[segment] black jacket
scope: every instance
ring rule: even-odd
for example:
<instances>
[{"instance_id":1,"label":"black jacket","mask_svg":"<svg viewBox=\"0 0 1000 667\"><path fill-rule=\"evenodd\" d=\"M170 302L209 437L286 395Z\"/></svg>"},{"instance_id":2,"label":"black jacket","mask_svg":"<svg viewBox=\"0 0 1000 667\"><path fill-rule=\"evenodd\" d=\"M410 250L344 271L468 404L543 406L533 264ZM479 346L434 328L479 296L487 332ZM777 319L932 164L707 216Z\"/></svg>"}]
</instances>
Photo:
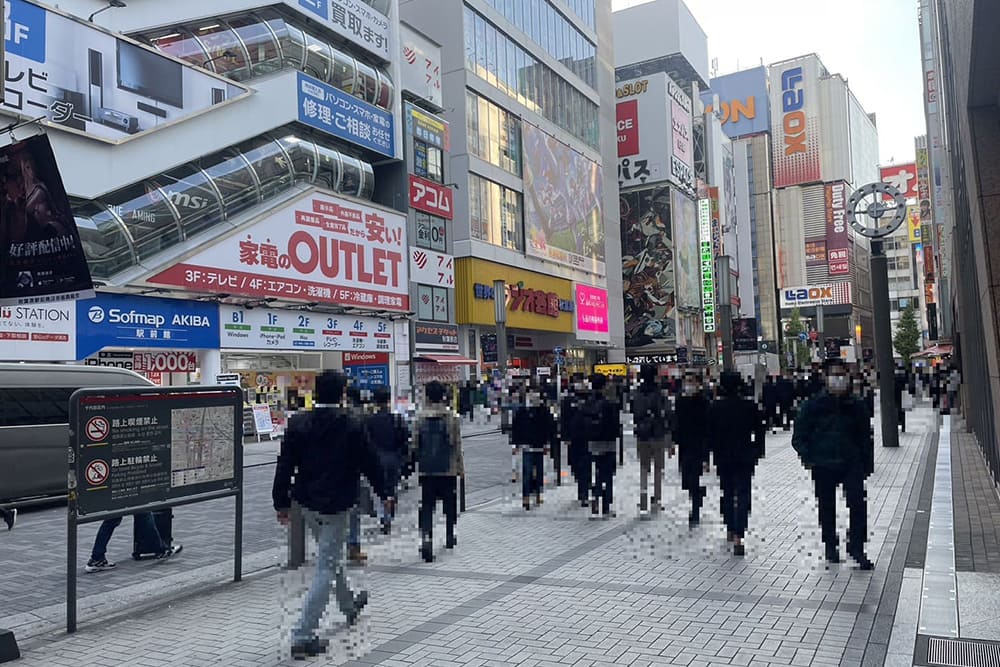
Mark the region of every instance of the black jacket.
<instances>
[{"instance_id":1,"label":"black jacket","mask_svg":"<svg viewBox=\"0 0 1000 667\"><path fill-rule=\"evenodd\" d=\"M585 433L587 442L614 442L618 438L620 426L620 414L616 403L595 392L585 399L576 414L577 426L581 433ZM590 423L592 413L595 417L596 424Z\"/></svg>"},{"instance_id":2,"label":"black jacket","mask_svg":"<svg viewBox=\"0 0 1000 667\"><path fill-rule=\"evenodd\" d=\"M541 449L557 443L557 430L555 421L548 407L543 405L529 407L523 406L519 407L514 411L511 428L511 444L526 447L530 449Z\"/></svg>"},{"instance_id":3,"label":"black jacket","mask_svg":"<svg viewBox=\"0 0 1000 667\"><path fill-rule=\"evenodd\" d=\"M772 382L765 382L762 387L762 396L761 396L763 404L769 408L777 405L778 401L777 385Z\"/></svg>"},{"instance_id":4,"label":"black jacket","mask_svg":"<svg viewBox=\"0 0 1000 667\"><path fill-rule=\"evenodd\" d=\"M561 402L559 423L560 431L560 440L574 444L586 444L586 431L580 428L581 424L577 417L579 410L579 405L584 399L576 395L571 394L564 397Z\"/></svg>"},{"instance_id":5,"label":"black jacket","mask_svg":"<svg viewBox=\"0 0 1000 667\"><path fill-rule=\"evenodd\" d=\"M293 499L306 508L325 514L339 513L357 505L360 475L364 474L375 491L382 498L391 496L391 490L387 489L376 452L361 421L354 412L344 408L318 408L293 416L289 422L277 462L272 490L273 505L276 510L288 510Z\"/></svg>"},{"instance_id":6,"label":"black jacket","mask_svg":"<svg viewBox=\"0 0 1000 667\"><path fill-rule=\"evenodd\" d=\"M709 422L708 445L720 474L732 471L752 472L758 460L764 456L764 441L765 435L760 414L754 402L736 397L726 397L716 402L709 410Z\"/></svg>"},{"instance_id":7,"label":"black jacket","mask_svg":"<svg viewBox=\"0 0 1000 667\"><path fill-rule=\"evenodd\" d=\"M868 410L862 401L850 395L835 396L825 392L803 404L795 423L792 444L806 468L862 474L866 477L873 472L874 460L874 448L873 433Z\"/></svg>"},{"instance_id":8,"label":"black jacket","mask_svg":"<svg viewBox=\"0 0 1000 667\"><path fill-rule=\"evenodd\" d=\"M708 411L709 402L699 393L693 396L682 395L677 397L674 409L674 425L673 438L678 447L678 453L681 465L701 465L706 460L705 451L705 442L707 435Z\"/></svg>"},{"instance_id":9,"label":"black jacket","mask_svg":"<svg viewBox=\"0 0 1000 667\"><path fill-rule=\"evenodd\" d=\"M796 392L795 384L792 379L785 377L780 377L776 383L776 394L778 403L785 406L789 406L795 402Z\"/></svg>"},{"instance_id":10,"label":"black jacket","mask_svg":"<svg viewBox=\"0 0 1000 667\"><path fill-rule=\"evenodd\" d=\"M409 434L405 422L401 416L385 410L381 410L365 417L364 426L368 433L369 439L384 462L388 459L401 461L407 455L409 448Z\"/></svg>"}]
</instances>

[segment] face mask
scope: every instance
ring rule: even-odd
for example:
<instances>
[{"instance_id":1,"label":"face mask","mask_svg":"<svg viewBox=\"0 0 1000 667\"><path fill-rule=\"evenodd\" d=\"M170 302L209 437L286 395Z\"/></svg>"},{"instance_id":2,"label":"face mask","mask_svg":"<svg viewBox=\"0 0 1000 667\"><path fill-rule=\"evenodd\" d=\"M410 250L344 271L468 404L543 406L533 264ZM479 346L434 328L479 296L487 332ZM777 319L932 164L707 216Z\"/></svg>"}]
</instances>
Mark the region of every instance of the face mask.
<instances>
[{"instance_id":1,"label":"face mask","mask_svg":"<svg viewBox=\"0 0 1000 667\"><path fill-rule=\"evenodd\" d=\"M692 395L696 393L696 389L695 385L684 385L683 390L684 394L687 395Z\"/></svg>"},{"instance_id":2,"label":"face mask","mask_svg":"<svg viewBox=\"0 0 1000 667\"><path fill-rule=\"evenodd\" d=\"M845 393L848 387L848 379L846 376L832 375L826 378L827 386L831 393Z\"/></svg>"}]
</instances>

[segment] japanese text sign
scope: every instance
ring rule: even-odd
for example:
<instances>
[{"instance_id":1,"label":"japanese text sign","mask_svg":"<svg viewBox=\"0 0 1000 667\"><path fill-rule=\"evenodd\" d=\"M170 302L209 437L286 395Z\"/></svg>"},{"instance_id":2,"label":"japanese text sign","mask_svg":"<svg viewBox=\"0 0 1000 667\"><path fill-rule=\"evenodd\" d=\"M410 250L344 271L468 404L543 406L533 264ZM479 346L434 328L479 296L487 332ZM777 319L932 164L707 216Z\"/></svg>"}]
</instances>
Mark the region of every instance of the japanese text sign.
<instances>
[{"instance_id":1,"label":"japanese text sign","mask_svg":"<svg viewBox=\"0 0 1000 667\"><path fill-rule=\"evenodd\" d=\"M606 289L582 284L576 284L576 334L578 338L589 340L609 340L609 327L608 294Z\"/></svg>"},{"instance_id":2,"label":"japanese text sign","mask_svg":"<svg viewBox=\"0 0 1000 667\"><path fill-rule=\"evenodd\" d=\"M11 361L63 361L76 359L76 305L72 302L58 302L49 304L0 306L0 359Z\"/></svg>"},{"instance_id":3,"label":"japanese text sign","mask_svg":"<svg viewBox=\"0 0 1000 667\"><path fill-rule=\"evenodd\" d=\"M409 177L409 198L411 207L415 208L435 216L441 217L449 220L453 218L453 192L450 188L412 174Z\"/></svg>"},{"instance_id":4,"label":"japanese text sign","mask_svg":"<svg viewBox=\"0 0 1000 667\"><path fill-rule=\"evenodd\" d=\"M296 8L301 8L322 19L325 25L339 35L386 61L390 60L390 26L389 19L362 0L286 0L286 3Z\"/></svg>"},{"instance_id":5,"label":"japanese text sign","mask_svg":"<svg viewBox=\"0 0 1000 667\"><path fill-rule=\"evenodd\" d=\"M850 273L849 254L850 243L847 227L847 215L846 204L848 196L848 187L846 183L840 182L826 185L825 189L827 225L826 238L828 271L831 276L847 275Z\"/></svg>"},{"instance_id":6,"label":"japanese text sign","mask_svg":"<svg viewBox=\"0 0 1000 667\"><path fill-rule=\"evenodd\" d=\"M221 324L220 347L227 348L269 350L299 350L389 352L393 350L393 332L389 322L379 318L261 309L248 310L242 307L222 306L220 313Z\"/></svg>"},{"instance_id":7,"label":"japanese text sign","mask_svg":"<svg viewBox=\"0 0 1000 667\"><path fill-rule=\"evenodd\" d=\"M431 250L419 248L410 248L410 267L411 279L415 282L422 284L452 288L455 284L454 269L454 258L450 255L444 254Z\"/></svg>"},{"instance_id":8,"label":"japanese text sign","mask_svg":"<svg viewBox=\"0 0 1000 667\"><path fill-rule=\"evenodd\" d=\"M299 121L309 126L328 133L339 138L389 157L395 157L394 122L392 114L376 107L352 95L339 90L300 72L297 79L298 98L297 103Z\"/></svg>"},{"instance_id":9,"label":"japanese text sign","mask_svg":"<svg viewBox=\"0 0 1000 667\"><path fill-rule=\"evenodd\" d=\"M400 29L402 43L400 64L402 84L402 88L417 95L438 107L442 107L441 76L441 49L402 23Z\"/></svg>"}]
</instances>

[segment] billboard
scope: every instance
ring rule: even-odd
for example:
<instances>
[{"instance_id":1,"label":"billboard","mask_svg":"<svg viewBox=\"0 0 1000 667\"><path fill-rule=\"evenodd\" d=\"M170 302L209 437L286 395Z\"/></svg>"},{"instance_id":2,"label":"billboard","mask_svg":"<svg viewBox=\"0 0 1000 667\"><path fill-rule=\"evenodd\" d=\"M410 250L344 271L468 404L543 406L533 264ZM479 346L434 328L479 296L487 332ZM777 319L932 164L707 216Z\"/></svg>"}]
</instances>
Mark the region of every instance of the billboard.
<instances>
[{"instance_id":1,"label":"billboard","mask_svg":"<svg viewBox=\"0 0 1000 667\"><path fill-rule=\"evenodd\" d=\"M112 143L120 143L142 133L163 127L222 102L249 94L248 89L161 53L149 47L97 28L89 23L24 0L6 0L4 4L5 13L6 83L3 98L2 112L33 118L42 116L44 124Z\"/></svg>"},{"instance_id":2,"label":"billboard","mask_svg":"<svg viewBox=\"0 0 1000 667\"><path fill-rule=\"evenodd\" d=\"M697 204L677 190L672 190L671 208L675 246L676 284L676 296L678 305L682 308L701 309L700 272L700 261L698 235L699 234Z\"/></svg>"},{"instance_id":3,"label":"billboard","mask_svg":"<svg viewBox=\"0 0 1000 667\"><path fill-rule=\"evenodd\" d=\"M836 283L787 288L780 290L780 307L786 309L824 305L851 305L851 283L847 282Z\"/></svg>"},{"instance_id":4,"label":"billboard","mask_svg":"<svg viewBox=\"0 0 1000 667\"><path fill-rule=\"evenodd\" d=\"M880 168L880 177L881 181L886 182L894 186L904 195L907 200L918 198L919 194L916 163L909 163L907 164L897 165Z\"/></svg>"},{"instance_id":5,"label":"billboard","mask_svg":"<svg viewBox=\"0 0 1000 667\"><path fill-rule=\"evenodd\" d=\"M182 287L189 290L254 297L312 302L405 312L409 310L405 216L356 201L327 195L311 194L277 211L148 279L150 283Z\"/></svg>"},{"instance_id":6,"label":"billboard","mask_svg":"<svg viewBox=\"0 0 1000 667\"><path fill-rule=\"evenodd\" d=\"M298 71L297 76L298 98L297 103L299 122L362 147L389 157L395 157L393 114Z\"/></svg>"},{"instance_id":7,"label":"billboard","mask_svg":"<svg viewBox=\"0 0 1000 667\"><path fill-rule=\"evenodd\" d=\"M706 107L706 112L719 115L724 132L731 138L736 138L771 131L770 104L768 89L767 68L759 67L711 79L709 90L702 93L701 98ZM717 99L719 106L718 111L714 107Z\"/></svg>"},{"instance_id":8,"label":"billboard","mask_svg":"<svg viewBox=\"0 0 1000 667\"><path fill-rule=\"evenodd\" d=\"M825 190L826 212L826 244L828 268L830 276L849 275L850 271L849 252L850 244L848 229L846 204L848 196L848 184L841 182L826 185Z\"/></svg>"},{"instance_id":9,"label":"billboard","mask_svg":"<svg viewBox=\"0 0 1000 667\"><path fill-rule=\"evenodd\" d=\"M347 40L386 61L391 60L390 52L391 38L390 23L388 18L376 10L365 0L284 0L295 9L308 11L312 17L317 17L322 20L323 25Z\"/></svg>"},{"instance_id":10,"label":"billboard","mask_svg":"<svg viewBox=\"0 0 1000 667\"><path fill-rule=\"evenodd\" d=\"M911 244L916 244L921 242L921 236L922 232L918 206L907 206L906 211L907 219L908 237Z\"/></svg>"},{"instance_id":11,"label":"billboard","mask_svg":"<svg viewBox=\"0 0 1000 667\"><path fill-rule=\"evenodd\" d=\"M523 123L524 182L526 254L601 275L605 274L604 239L604 222L602 214L602 171L600 165L529 123Z\"/></svg>"},{"instance_id":12,"label":"billboard","mask_svg":"<svg viewBox=\"0 0 1000 667\"><path fill-rule=\"evenodd\" d=\"M770 94L772 114L771 122L774 178L774 187L779 188L821 181L821 167L818 82L820 65L816 56L807 56L770 66L771 89Z\"/></svg>"},{"instance_id":13,"label":"billboard","mask_svg":"<svg viewBox=\"0 0 1000 667\"><path fill-rule=\"evenodd\" d=\"M251 310L240 306L220 306L220 347L224 349L296 350L388 352L393 350L393 333L391 323L386 320L368 317L297 312L256 308Z\"/></svg>"},{"instance_id":14,"label":"billboard","mask_svg":"<svg viewBox=\"0 0 1000 667\"><path fill-rule=\"evenodd\" d=\"M606 289L577 283L575 287L576 307L576 334L578 339L587 340L606 341L610 340L608 300L608 293Z\"/></svg>"},{"instance_id":15,"label":"billboard","mask_svg":"<svg viewBox=\"0 0 1000 667\"><path fill-rule=\"evenodd\" d=\"M668 76L662 72L616 84L616 120L618 140L618 175L619 187L624 188L670 180L671 134L670 102L667 91Z\"/></svg>"},{"instance_id":16,"label":"billboard","mask_svg":"<svg viewBox=\"0 0 1000 667\"><path fill-rule=\"evenodd\" d=\"M0 304L29 304L74 299L93 295L93 284L82 243L48 137L42 134L0 148L0 177L4 185L3 199L0 210Z\"/></svg>"},{"instance_id":17,"label":"billboard","mask_svg":"<svg viewBox=\"0 0 1000 667\"><path fill-rule=\"evenodd\" d=\"M739 318L733 320L733 343L734 351L741 352L755 352L758 350L757 333L757 320L752 317L747 318Z\"/></svg>"},{"instance_id":18,"label":"billboard","mask_svg":"<svg viewBox=\"0 0 1000 667\"><path fill-rule=\"evenodd\" d=\"M402 41L400 67L402 88L426 100L437 107L442 107L441 76L441 48L401 22L400 33Z\"/></svg>"},{"instance_id":19,"label":"billboard","mask_svg":"<svg viewBox=\"0 0 1000 667\"><path fill-rule=\"evenodd\" d=\"M459 329L456 325L416 321L414 325L414 348L416 352L459 352Z\"/></svg>"},{"instance_id":20,"label":"billboard","mask_svg":"<svg viewBox=\"0 0 1000 667\"><path fill-rule=\"evenodd\" d=\"M631 350L659 351L674 348L677 338L677 322L673 240L671 232L670 199L670 187L660 187L637 192L625 193L620 196L620 217L622 240L622 261L624 316L626 347Z\"/></svg>"},{"instance_id":21,"label":"billboard","mask_svg":"<svg viewBox=\"0 0 1000 667\"><path fill-rule=\"evenodd\" d=\"M917 177L917 196L919 208L919 213L922 225L927 226L933 224L933 211L931 203L930 186L930 180L928 160L928 150L925 148L917 148L915 168Z\"/></svg>"},{"instance_id":22,"label":"billboard","mask_svg":"<svg viewBox=\"0 0 1000 667\"><path fill-rule=\"evenodd\" d=\"M0 359L7 361L76 361L76 308L73 302L57 302L48 304L0 306Z\"/></svg>"},{"instance_id":23,"label":"billboard","mask_svg":"<svg viewBox=\"0 0 1000 667\"><path fill-rule=\"evenodd\" d=\"M714 259L716 255L713 248L713 208L712 201L708 199L700 199L698 203L700 272L703 319L703 330L707 333L712 333L716 330L715 313L716 296L715 291L715 274Z\"/></svg>"},{"instance_id":24,"label":"billboard","mask_svg":"<svg viewBox=\"0 0 1000 667\"><path fill-rule=\"evenodd\" d=\"M450 255L423 248L411 247L409 251L410 261L410 276L412 281L422 284L451 288L455 286L454 267L454 258Z\"/></svg>"},{"instance_id":25,"label":"billboard","mask_svg":"<svg viewBox=\"0 0 1000 667\"><path fill-rule=\"evenodd\" d=\"M805 243L805 257L807 266L818 266L827 264L827 244L825 239L808 239Z\"/></svg>"},{"instance_id":26,"label":"billboard","mask_svg":"<svg viewBox=\"0 0 1000 667\"><path fill-rule=\"evenodd\" d=\"M671 118L671 139L670 170L669 177L671 181L693 195L695 190L693 152L693 136L692 103L690 98L681 87L668 78L667 83L667 91L670 98Z\"/></svg>"},{"instance_id":27,"label":"billboard","mask_svg":"<svg viewBox=\"0 0 1000 667\"><path fill-rule=\"evenodd\" d=\"M411 207L435 216L447 219L453 219L453 193L451 188L410 173L409 178L409 203Z\"/></svg>"},{"instance_id":28,"label":"billboard","mask_svg":"<svg viewBox=\"0 0 1000 667\"><path fill-rule=\"evenodd\" d=\"M408 102L404 103L404 119L407 133L420 140L445 151L450 150L450 128L449 123L441 118L416 107Z\"/></svg>"}]
</instances>

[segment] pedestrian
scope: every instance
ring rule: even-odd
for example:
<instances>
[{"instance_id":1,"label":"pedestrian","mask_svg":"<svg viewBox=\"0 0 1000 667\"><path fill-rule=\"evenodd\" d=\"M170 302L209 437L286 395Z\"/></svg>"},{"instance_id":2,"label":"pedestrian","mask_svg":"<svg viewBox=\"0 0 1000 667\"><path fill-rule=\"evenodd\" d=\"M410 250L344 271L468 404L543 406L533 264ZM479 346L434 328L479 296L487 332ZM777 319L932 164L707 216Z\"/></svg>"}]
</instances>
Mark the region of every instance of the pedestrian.
<instances>
[{"instance_id":1,"label":"pedestrian","mask_svg":"<svg viewBox=\"0 0 1000 667\"><path fill-rule=\"evenodd\" d=\"M464 476L464 465L461 436L461 420L447 404L446 389L442 383L433 380L425 386L426 407L418 412L412 431L412 445L417 455L421 497L419 512L419 525L422 538L420 552L426 562L433 562L433 517L438 500L442 501L446 522L446 549L452 549L458 544L455 532L458 514L457 482L458 476Z\"/></svg>"},{"instance_id":2,"label":"pedestrian","mask_svg":"<svg viewBox=\"0 0 1000 667\"><path fill-rule=\"evenodd\" d=\"M133 515L134 533L134 539L144 550L154 554L157 560L164 560L179 554L184 549L182 544L171 544L163 539L157 527L152 512L142 512ZM103 520L97 533L90 557L84 568L85 572L92 573L114 569L117 563L107 560L106 555L107 546L115 530L122 523L122 516Z\"/></svg>"},{"instance_id":3,"label":"pedestrian","mask_svg":"<svg viewBox=\"0 0 1000 667\"><path fill-rule=\"evenodd\" d=\"M522 493L523 507L527 512L531 506L531 497L534 496L536 507L542 504L542 495L544 484L544 455L557 440L557 426L549 408L543 401L539 389L535 387L529 387L525 396L525 403L516 409L513 416L511 435L511 445L521 450L522 462Z\"/></svg>"},{"instance_id":4,"label":"pedestrian","mask_svg":"<svg viewBox=\"0 0 1000 667\"><path fill-rule=\"evenodd\" d=\"M662 511L662 478L665 453L670 446L671 420L670 402L657 383L657 367L650 364L643 364L640 369L638 390L633 395L630 408L635 420L635 432L640 469L640 485L639 511L641 516L649 512L655 515ZM651 467L653 471L653 494L651 501L647 496L649 475Z\"/></svg>"},{"instance_id":5,"label":"pedestrian","mask_svg":"<svg viewBox=\"0 0 1000 667\"><path fill-rule=\"evenodd\" d=\"M368 432L368 436L377 453L384 478L385 488L391 493L391 503L378 503L377 510L382 533L388 535L391 531L392 513L388 511L387 505L396 508L396 491L399 485L404 462L409 450L409 431L402 418L390 410L391 393L388 387L382 386L375 389L373 393L373 404L376 410L365 418L365 426Z\"/></svg>"},{"instance_id":6,"label":"pedestrian","mask_svg":"<svg viewBox=\"0 0 1000 667\"><path fill-rule=\"evenodd\" d=\"M688 372L683 376L681 394L677 397L674 408L674 422L673 441L677 444L678 459L682 489L688 492L691 503L689 518L689 526L694 528L700 521L700 511L706 491L700 480L704 466L708 458L705 448L705 442L707 435L707 413L709 404L700 385L698 376L693 372Z\"/></svg>"},{"instance_id":7,"label":"pedestrian","mask_svg":"<svg viewBox=\"0 0 1000 667\"><path fill-rule=\"evenodd\" d=\"M764 410L764 418L766 427L769 431L775 428L778 424L778 412L777 414L778 402L777 386L773 376L769 374L766 378L761 393L761 399Z\"/></svg>"},{"instance_id":8,"label":"pedestrian","mask_svg":"<svg viewBox=\"0 0 1000 667\"><path fill-rule=\"evenodd\" d=\"M0 508L0 518L2 518L7 527L8 532L13 529L16 522L17 514L18 510L15 508Z\"/></svg>"},{"instance_id":9,"label":"pedestrian","mask_svg":"<svg viewBox=\"0 0 1000 667\"><path fill-rule=\"evenodd\" d=\"M292 632L291 656L299 660L324 652L328 643L315 634L329 600L332 584L335 580L337 604L350 626L355 624L368 599L367 591L353 593L344 570L344 550L348 535L351 509L357 504L360 477L365 476L385 503L391 496L386 488L376 451L357 412L343 404L347 378L338 371L325 371L316 378L316 402L314 410L298 413L291 418L284 436L277 462L272 490L273 504L279 523L287 526L292 500L301 506L303 519L315 537L317 544L316 570L304 601L300 617Z\"/></svg>"},{"instance_id":10,"label":"pedestrian","mask_svg":"<svg viewBox=\"0 0 1000 667\"><path fill-rule=\"evenodd\" d=\"M776 391L778 404L781 415L781 424L784 431L789 431L794 418L795 388L794 379L791 370L786 370L776 383Z\"/></svg>"},{"instance_id":11,"label":"pedestrian","mask_svg":"<svg viewBox=\"0 0 1000 667\"><path fill-rule=\"evenodd\" d=\"M906 412L903 401L905 391L907 382L906 370L902 363L897 363L894 374L894 383L893 387L897 413L897 423L902 432L906 432Z\"/></svg>"},{"instance_id":12,"label":"pedestrian","mask_svg":"<svg viewBox=\"0 0 1000 667\"><path fill-rule=\"evenodd\" d=\"M850 394L847 370L840 358L826 361L826 390L804 405L796 421L792 439L792 444L803 464L812 474L818 506L818 517L827 560L833 563L840 562L839 540L836 522L836 489L842 485L850 517L847 546L848 554L854 558L863 570L875 567L864 552L867 539L867 507L865 480L874 470L874 437L867 409L860 399Z\"/></svg>"},{"instance_id":13,"label":"pedestrian","mask_svg":"<svg viewBox=\"0 0 1000 667\"><path fill-rule=\"evenodd\" d=\"M582 507L587 507L589 502L592 473L592 463L588 447L586 432L579 417L579 413L586 398L586 383L582 376L576 376L574 380L573 391L565 396L560 407L560 437L567 445L567 459L577 485L577 499Z\"/></svg>"},{"instance_id":14,"label":"pedestrian","mask_svg":"<svg viewBox=\"0 0 1000 667\"><path fill-rule=\"evenodd\" d=\"M586 399L578 415L582 432L586 434L589 453L594 466L594 471L591 500L591 518L595 519L602 516L606 519L616 515L612 510L614 477L616 470L616 441L620 428L620 414L615 403L606 396L607 379L603 374L594 373L590 379L591 393Z\"/></svg>"},{"instance_id":15,"label":"pedestrian","mask_svg":"<svg viewBox=\"0 0 1000 667\"><path fill-rule=\"evenodd\" d=\"M709 423L708 446L713 456L720 482L722 516L727 529L727 539L733 543L733 553L737 556L745 555L744 538L751 509L751 492L753 475L758 460L763 457L765 448L765 429L763 420L755 403L741 395L741 379L737 373L724 372L720 380L721 398L709 409Z\"/></svg>"},{"instance_id":16,"label":"pedestrian","mask_svg":"<svg viewBox=\"0 0 1000 667\"><path fill-rule=\"evenodd\" d=\"M348 537L348 563L357 566L364 566L367 562L367 553L362 550L361 543L361 516L363 512L368 512L371 504L371 491L359 475L357 492L358 502L350 511ZM347 407L354 413L356 418L363 423L366 417L367 405L363 398L361 388L352 383L346 386Z\"/></svg>"}]
</instances>

